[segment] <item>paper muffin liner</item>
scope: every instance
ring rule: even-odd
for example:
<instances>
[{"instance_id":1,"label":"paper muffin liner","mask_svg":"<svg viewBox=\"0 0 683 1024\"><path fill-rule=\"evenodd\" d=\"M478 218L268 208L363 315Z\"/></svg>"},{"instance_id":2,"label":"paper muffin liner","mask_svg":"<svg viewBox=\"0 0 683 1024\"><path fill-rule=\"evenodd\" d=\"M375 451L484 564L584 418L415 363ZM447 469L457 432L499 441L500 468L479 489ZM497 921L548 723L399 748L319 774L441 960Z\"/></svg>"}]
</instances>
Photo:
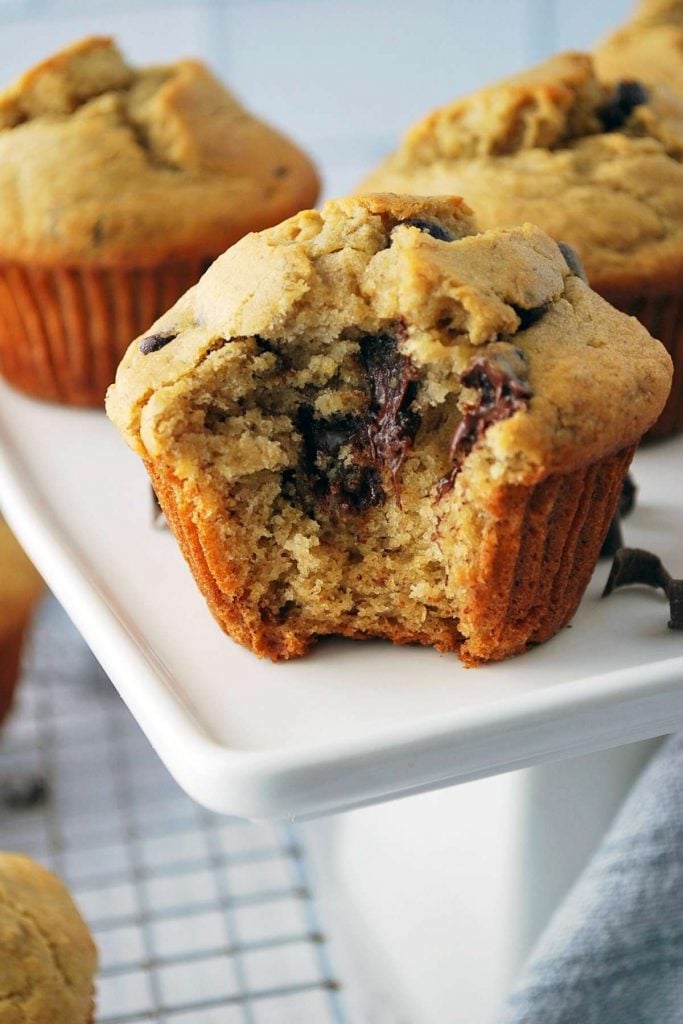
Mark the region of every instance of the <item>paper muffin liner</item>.
<instances>
[{"instance_id":1,"label":"paper muffin liner","mask_svg":"<svg viewBox=\"0 0 683 1024\"><path fill-rule=\"evenodd\" d=\"M21 656L26 625L22 623L19 627L15 628L0 640L0 723L4 719L10 709L19 675Z\"/></svg>"},{"instance_id":2,"label":"paper muffin liner","mask_svg":"<svg viewBox=\"0 0 683 1024\"><path fill-rule=\"evenodd\" d=\"M76 406L100 406L122 356L132 340L142 333L198 279L211 261L194 258L147 268L42 267L17 263L0 263L0 372L7 381L22 392L39 398Z\"/></svg>"},{"instance_id":3,"label":"paper muffin liner","mask_svg":"<svg viewBox=\"0 0 683 1024\"><path fill-rule=\"evenodd\" d=\"M645 435L644 441L661 439L683 429L683 292L663 292L650 295L632 296L601 291L602 296L618 309L637 318L653 337L661 341L671 356L674 366L674 373L671 391L660 417Z\"/></svg>"},{"instance_id":4,"label":"paper muffin liner","mask_svg":"<svg viewBox=\"0 0 683 1024\"><path fill-rule=\"evenodd\" d=\"M534 485L501 487L492 504L484 512L486 522L482 542L468 571L467 613L454 626L449 643L443 630L431 636L422 628L412 633L403 625L398 633L389 623L383 635L395 641L432 644L440 650L456 650L462 660L469 664L502 659L549 639L570 621L588 584L615 509L636 445L631 445L571 472L554 474ZM160 503L187 562L211 610L224 631L259 654L279 659L305 653L310 640L258 620L256 609L239 607L234 598L236 569L231 563L220 524L213 520L197 521L193 514L193 491L197 484L187 489L160 460L145 462ZM464 642L458 628L469 638Z\"/></svg>"},{"instance_id":5,"label":"paper muffin liner","mask_svg":"<svg viewBox=\"0 0 683 1024\"><path fill-rule=\"evenodd\" d=\"M504 487L491 514L480 552L471 572L471 592L466 619L461 626L469 637L459 652L462 659L471 664L505 658L549 639L568 623L576 611L596 565L603 542L616 509L623 482L636 447L631 445L571 472L553 474L533 486Z\"/></svg>"}]
</instances>

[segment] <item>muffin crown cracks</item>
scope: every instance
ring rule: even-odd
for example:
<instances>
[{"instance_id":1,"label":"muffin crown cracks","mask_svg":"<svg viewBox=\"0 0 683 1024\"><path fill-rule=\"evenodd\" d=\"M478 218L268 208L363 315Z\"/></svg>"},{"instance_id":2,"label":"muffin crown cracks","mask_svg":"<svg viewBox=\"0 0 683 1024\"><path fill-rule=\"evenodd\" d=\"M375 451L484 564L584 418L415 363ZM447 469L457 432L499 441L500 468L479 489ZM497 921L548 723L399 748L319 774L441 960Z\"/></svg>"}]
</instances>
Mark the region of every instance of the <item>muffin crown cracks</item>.
<instances>
[{"instance_id":1,"label":"muffin crown cracks","mask_svg":"<svg viewBox=\"0 0 683 1024\"><path fill-rule=\"evenodd\" d=\"M135 69L127 64L110 38L93 37L74 44L28 71L0 95L0 258L46 263L74 261L80 263L145 265L164 257L216 254L248 230L274 223L314 200L318 189L316 173L305 155L284 137L249 114L200 61L184 60L166 66Z\"/></svg>"}]
</instances>

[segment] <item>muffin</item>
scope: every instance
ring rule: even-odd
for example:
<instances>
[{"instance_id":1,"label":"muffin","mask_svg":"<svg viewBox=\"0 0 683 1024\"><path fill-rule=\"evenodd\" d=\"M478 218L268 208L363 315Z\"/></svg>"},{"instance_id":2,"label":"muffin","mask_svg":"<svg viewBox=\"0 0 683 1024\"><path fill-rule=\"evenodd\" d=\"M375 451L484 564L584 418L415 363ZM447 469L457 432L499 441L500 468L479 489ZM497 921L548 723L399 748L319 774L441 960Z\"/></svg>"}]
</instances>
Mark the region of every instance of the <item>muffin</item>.
<instances>
[{"instance_id":1,"label":"muffin","mask_svg":"<svg viewBox=\"0 0 683 1024\"><path fill-rule=\"evenodd\" d=\"M436 111L409 131L399 149L365 180L361 191L387 190L428 194L450 192L462 195L475 208L479 225L484 229L530 222L575 248L582 260L592 287L618 308L637 317L671 351L676 369L672 394L652 436L663 436L683 426L683 102L629 81L610 88L598 82L589 55L562 54L524 74L509 79Z\"/></svg>"},{"instance_id":2,"label":"muffin","mask_svg":"<svg viewBox=\"0 0 683 1024\"><path fill-rule=\"evenodd\" d=\"M504 658L552 636L571 616L590 577L636 443L661 411L670 383L670 358L638 322L615 311L577 276L556 243L533 225L476 234L467 206L460 199L372 195L335 201L238 242L126 354L108 396L107 411L127 442L144 459L163 510L215 617L232 638L275 660L303 654L318 637L328 634L426 644L457 653L468 664Z\"/></svg>"},{"instance_id":3,"label":"muffin","mask_svg":"<svg viewBox=\"0 0 683 1024\"><path fill-rule=\"evenodd\" d=\"M213 258L248 231L271 225L315 201L319 184L312 163L291 142L248 113L201 63L191 60L138 70L127 64L110 38L89 38L75 44L28 71L0 96L0 371L10 383L30 395L75 405L100 405L127 343L193 284Z\"/></svg>"},{"instance_id":4,"label":"muffin","mask_svg":"<svg viewBox=\"0 0 683 1024\"><path fill-rule=\"evenodd\" d=\"M648 84L652 83L667 86L683 97L683 0L641 0L631 21L612 34L599 45L594 53L598 72L605 81L636 78Z\"/></svg>"},{"instance_id":5,"label":"muffin","mask_svg":"<svg viewBox=\"0 0 683 1024\"><path fill-rule=\"evenodd\" d=\"M0 722L4 718L10 707L19 672L21 654L25 635L35 606L41 594L42 580L4 522L0 519Z\"/></svg>"},{"instance_id":6,"label":"muffin","mask_svg":"<svg viewBox=\"0 0 683 1024\"><path fill-rule=\"evenodd\" d=\"M94 1008L94 976L97 964L95 945L65 886L56 876L25 856L0 852L0 1024L15 1024L26 1021L32 1024L92 1024Z\"/></svg>"}]
</instances>

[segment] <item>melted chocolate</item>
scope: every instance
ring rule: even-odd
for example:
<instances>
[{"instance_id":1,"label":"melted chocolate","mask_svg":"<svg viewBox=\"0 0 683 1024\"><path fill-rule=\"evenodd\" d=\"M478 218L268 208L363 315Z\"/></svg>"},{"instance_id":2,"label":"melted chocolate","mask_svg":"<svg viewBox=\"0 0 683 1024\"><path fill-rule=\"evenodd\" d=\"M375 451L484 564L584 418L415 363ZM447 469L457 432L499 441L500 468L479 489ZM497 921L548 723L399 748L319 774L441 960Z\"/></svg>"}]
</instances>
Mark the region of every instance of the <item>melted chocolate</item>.
<instances>
[{"instance_id":1,"label":"melted chocolate","mask_svg":"<svg viewBox=\"0 0 683 1024\"><path fill-rule=\"evenodd\" d=\"M297 414L296 427L302 437L304 450L303 467L313 498L333 511L363 512L382 503L385 498L381 473L387 469L391 474L397 500L400 507L399 473L420 424L420 417L409 409L415 397L418 374L410 359L399 352L394 335L384 333L360 339L361 359L368 382L369 400L367 409L360 415L338 416L325 420L317 418L311 406L302 406ZM294 482L294 491L301 501L301 487ZM292 480L285 483L291 492Z\"/></svg>"},{"instance_id":2,"label":"melted chocolate","mask_svg":"<svg viewBox=\"0 0 683 1024\"><path fill-rule=\"evenodd\" d=\"M476 400L464 408L462 418L452 437L450 448L450 457L454 464L453 469L437 484L437 497L440 498L451 489L466 457L491 425L510 417L520 409L526 408L532 393L528 385L520 379L511 367L504 365L501 358L496 361L479 355L459 378L463 386L476 389L479 393Z\"/></svg>"},{"instance_id":3,"label":"melted chocolate","mask_svg":"<svg viewBox=\"0 0 683 1024\"><path fill-rule=\"evenodd\" d=\"M372 400L367 428L372 460L378 468L387 467L391 473L399 507L400 501L398 475L420 425L420 417L409 409L416 396L419 373L410 360L398 350L396 338L385 333L374 336L368 336L361 340L361 354L370 386Z\"/></svg>"},{"instance_id":4,"label":"melted chocolate","mask_svg":"<svg viewBox=\"0 0 683 1024\"><path fill-rule=\"evenodd\" d=\"M524 308L514 304L510 304L520 320L520 324L517 330L519 332L527 329L535 323L549 310L550 302L545 302L538 307Z\"/></svg>"},{"instance_id":5,"label":"melted chocolate","mask_svg":"<svg viewBox=\"0 0 683 1024\"><path fill-rule=\"evenodd\" d=\"M139 344L139 349L144 356L158 351L163 348L177 337L176 333L169 332L150 335L142 338Z\"/></svg>"},{"instance_id":6,"label":"melted chocolate","mask_svg":"<svg viewBox=\"0 0 683 1024\"><path fill-rule=\"evenodd\" d=\"M605 133L613 132L622 128L629 118L635 108L646 103L649 98L647 90L639 81L621 81L616 84L611 99L596 111Z\"/></svg>"},{"instance_id":7,"label":"melted chocolate","mask_svg":"<svg viewBox=\"0 0 683 1024\"><path fill-rule=\"evenodd\" d=\"M683 580L674 579L664 567L659 557L648 551L621 547L616 554L602 597L607 596L620 587L635 584L642 584L650 587L663 589L669 601L670 613L669 628L683 630Z\"/></svg>"}]
</instances>

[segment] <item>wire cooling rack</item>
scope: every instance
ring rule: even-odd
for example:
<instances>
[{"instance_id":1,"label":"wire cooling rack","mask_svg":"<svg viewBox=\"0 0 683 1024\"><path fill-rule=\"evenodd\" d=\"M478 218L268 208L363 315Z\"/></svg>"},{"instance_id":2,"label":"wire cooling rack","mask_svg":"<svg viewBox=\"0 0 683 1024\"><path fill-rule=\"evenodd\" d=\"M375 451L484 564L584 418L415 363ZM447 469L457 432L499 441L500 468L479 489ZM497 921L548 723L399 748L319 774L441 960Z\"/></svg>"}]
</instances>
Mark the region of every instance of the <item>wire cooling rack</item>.
<instances>
[{"instance_id":1,"label":"wire cooling rack","mask_svg":"<svg viewBox=\"0 0 683 1024\"><path fill-rule=\"evenodd\" d=\"M348 1024L309 882L306 856L294 827L256 825L217 816L195 805L175 784L57 602L47 599L38 617L14 711L0 733L0 848L25 852L59 873L69 886L97 941L101 963L97 1000L99 1024Z\"/></svg>"}]
</instances>

